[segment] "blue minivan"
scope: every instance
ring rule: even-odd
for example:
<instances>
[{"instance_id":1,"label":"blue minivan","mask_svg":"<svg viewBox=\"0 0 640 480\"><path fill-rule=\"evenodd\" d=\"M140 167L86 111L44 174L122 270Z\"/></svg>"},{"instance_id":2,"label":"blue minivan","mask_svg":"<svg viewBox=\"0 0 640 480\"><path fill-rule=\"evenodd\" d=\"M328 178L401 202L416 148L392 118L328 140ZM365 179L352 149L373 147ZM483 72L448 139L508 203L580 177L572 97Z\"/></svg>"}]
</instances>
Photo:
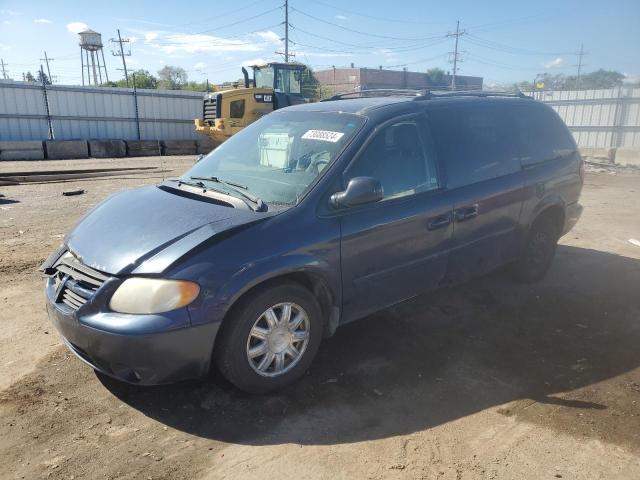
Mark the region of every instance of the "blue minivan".
<instances>
[{"instance_id":1,"label":"blue minivan","mask_svg":"<svg viewBox=\"0 0 640 480\"><path fill-rule=\"evenodd\" d=\"M551 265L558 239L576 224L582 210L578 202L584 174L582 161L570 132L552 108L524 96L492 93L405 93L362 92L276 111L247 127L198 162L182 176L159 184L114 194L91 210L66 237L62 246L45 261L47 310L68 348L92 368L123 381L143 385L164 383L206 375L213 366L244 392L263 393L292 383L308 369L324 338L333 334L338 326L438 287L458 284L506 265L520 281L540 280Z\"/></svg>"}]
</instances>

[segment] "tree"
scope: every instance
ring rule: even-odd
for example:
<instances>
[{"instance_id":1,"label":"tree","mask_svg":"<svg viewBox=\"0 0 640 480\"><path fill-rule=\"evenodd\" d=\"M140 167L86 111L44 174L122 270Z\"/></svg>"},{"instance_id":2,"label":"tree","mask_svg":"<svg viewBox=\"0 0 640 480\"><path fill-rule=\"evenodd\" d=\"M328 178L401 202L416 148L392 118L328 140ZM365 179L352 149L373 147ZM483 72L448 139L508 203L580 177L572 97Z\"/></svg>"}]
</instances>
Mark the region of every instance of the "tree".
<instances>
[{"instance_id":1,"label":"tree","mask_svg":"<svg viewBox=\"0 0 640 480\"><path fill-rule=\"evenodd\" d=\"M185 84L182 89L184 90L200 92L215 91L215 87L211 85L206 82L197 82L193 81Z\"/></svg>"},{"instance_id":2,"label":"tree","mask_svg":"<svg viewBox=\"0 0 640 480\"><path fill-rule=\"evenodd\" d=\"M578 82L577 75L570 75L558 74L554 75L547 73L536 75L537 82L544 82L544 89L551 90L568 90L575 89L579 86L580 89L596 89L613 88L622 85L626 77L622 73L615 71L600 69L599 70L581 75L580 82Z\"/></svg>"},{"instance_id":3,"label":"tree","mask_svg":"<svg viewBox=\"0 0 640 480\"><path fill-rule=\"evenodd\" d=\"M173 90L178 90L183 88L187 84L188 78L186 71L182 68L167 65L157 72L159 80L157 88Z\"/></svg>"},{"instance_id":4,"label":"tree","mask_svg":"<svg viewBox=\"0 0 640 480\"><path fill-rule=\"evenodd\" d=\"M25 75L24 77L27 82L35 82L36 80L32 73L29 70Z\"/></svg>"},{"instance_id":5,"label":"tree","mask_svg":"<svg viewBox=\"0 0 640 480\"><path fill-rule=\"evenodd\" d=\"M433 68L430 68L426 73L431 86L447 86L446 75L445 71L437 67Z\"/></svg>"},{"instance_id":6,"label":"tree","mask_svg":"<svg viewBox=\"0 0 640 480\"><path fill-rule=\"evenodd\" d=\"M51 85L51 81L47 75L47 74L42 71L38 71L37 74L37 79L36 77L37 82L41 84L43 83L46 85ZM30 72L27 74L30 75Z\"/></svg>"},{"instance_id":7,"label":"tree","mask_svg":"<svg viewBox=\"0 0 640 480\"><path fill-rule=\"evenodd\" d=\"M301 76L301 92L303 97L315 101L319 100L321 96L321 86L313 71L310 67L305 66Z\"/></svg>"},{"instance_id":8,"label":"tree","mask_svg":"<svg viewBox=\"0 0 640 480\"><path fill-rule=\"evenodd\" d=\"M146 70L142 69L138 69L129 74L129 87L133 88L133 76L135 75L136 88L147 89L154 89L158 88L158 79ZM126 88L127 86L126 80L124 78L119 80L106 82L102 83L101 86L106 87L115 87Z\"/></svg>"}]
</instances>

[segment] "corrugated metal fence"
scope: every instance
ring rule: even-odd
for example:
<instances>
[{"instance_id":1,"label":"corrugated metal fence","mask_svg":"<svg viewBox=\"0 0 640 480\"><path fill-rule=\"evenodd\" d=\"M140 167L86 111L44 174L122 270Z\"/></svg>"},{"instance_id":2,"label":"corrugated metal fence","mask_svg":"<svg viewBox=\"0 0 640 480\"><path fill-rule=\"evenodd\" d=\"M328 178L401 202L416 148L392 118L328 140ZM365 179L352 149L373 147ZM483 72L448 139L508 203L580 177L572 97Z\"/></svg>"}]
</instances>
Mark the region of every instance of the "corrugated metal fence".
<instances>
[{"instance_id":1,"label":"corrugated metal fence","mask_svg":"<svg viewBox=\"0 0 640 480\"><path fill-rule=\"evenodd\" d=\"M203 94L196 92L139 89L134 93L134 89L46 85L46 97L48 101L48 113L42 85L22 82L0 81L0 140L47 140L50 120L55 140L84 139L165 140L202 138L195 133L193 119L201 116Z\"/></svg>"},{"instance_id":2,"label":"corrugated metal fence","mask_svg":"<svg viewBox=\"0 0 640 480\"><path fill-rule=\"evenodd\" d=\"M148 140L197 139L192 120L201 116L203 94L195 92L152 90L137 90L134 95L134 89L86 87L54 85L45 86L49 109L47 113L43 87L39 84L0 80L0 140L46 140L48 136L48 120L50 120L55 139L101 139ZM640 147L640 88L621 87L612 89L569 91L544 91L535 93L535 98L551 105L560 115L572 131L580 147Z\"/></svg>"},{"instance_id":3,"label":"corrugated metal fence","mask_svg":"<svg viewBox=\"0 0 640 480\"><path fill-rule=\"evenodd\" d=\"M535 98L548 104L556 110L571 130L579 146L584 147L640 147L640 88L620 87L612 89L584 90L574 91L543 91L535 93Z\"/></svg>"}]
</instances>

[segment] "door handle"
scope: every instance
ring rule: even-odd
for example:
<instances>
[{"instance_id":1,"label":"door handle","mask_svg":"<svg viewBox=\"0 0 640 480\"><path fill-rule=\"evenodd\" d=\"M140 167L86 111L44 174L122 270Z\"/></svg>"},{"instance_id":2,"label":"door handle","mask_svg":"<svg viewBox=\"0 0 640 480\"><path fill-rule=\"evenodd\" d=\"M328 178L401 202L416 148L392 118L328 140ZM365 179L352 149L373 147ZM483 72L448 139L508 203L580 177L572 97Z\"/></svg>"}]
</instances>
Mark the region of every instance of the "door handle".
<instances>
[{"instance_id":1,"label":"door handle","mask_svg":"<svg viewBox=\"0 0 640 480\"><path fill-rule=\"evenodd\" d=\"M451 218L450 214L446 214L430 218L427 224L428 230L434 230L448 226L451 222Z\"/></svg>"},{"instance_id":2,"label":"door handle","mask_svg":"<svg viewBox=\"0 0 640 480\"><path fill-rule=\"evenodd\" d=\"M454 210L455 220L459 222L465 221L478 216L478 204L473 204L475 205L465 206Z\"/></svg>"}]
</instances>

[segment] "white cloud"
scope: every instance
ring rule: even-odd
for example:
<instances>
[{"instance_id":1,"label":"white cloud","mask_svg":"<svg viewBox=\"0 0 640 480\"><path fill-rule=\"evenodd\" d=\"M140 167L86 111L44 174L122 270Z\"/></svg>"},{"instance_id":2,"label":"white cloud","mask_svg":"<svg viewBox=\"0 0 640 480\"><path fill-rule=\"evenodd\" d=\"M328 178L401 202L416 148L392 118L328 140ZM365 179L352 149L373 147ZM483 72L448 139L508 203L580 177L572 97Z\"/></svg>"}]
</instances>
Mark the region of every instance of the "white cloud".
<instances>
[{"instance_id":1,"label":"white cloud","mask_svg":"<svg viewBox=\"0 0 640 480\"><path fill-rule=\"evenodd\" d=\"M241 63L242 68L243 67L249 67L255 65L259 65L264 64L269 62L269 60L262 58L255 58L253 59L246 60Z\"/></svg>"},{"instance_id":2,"label":"white cloud","mask_svg":"<svg viewBox=\"0 0 640 480\"><path fill-rule=\"evenodd\" d=\"M342 20L343 21L348 19L349 18L343 15L335 15L335 17L334 18L338 20Z\"/></svg>"},{"instance_id":3,"label":"white cloud","mask_svg":"<svg viewBox=\"0 0 640 480\"><path fill-rule=\"evenodd\" d=\"M556 58L543 64L544 68L548 69L560 67L564 63L564 59L560 57Z\"/></svg>"},{"instance_id":4,"label":"white cloud","mask_svg":"<svg viewBox=\"0 0 640 480\"><path fill-rule=\"evenodd\" d=\"M269 31L264 31L256 32L253 34L266 42L274 43L275 44L279 44L282 42L282 38L275 32L268 30Z\"/></svg>"},{"instance_id":5,"label":"white cloud","mask_svg":"<svg viewBox=\"0 0 640 480\"><path fill-rule=\"evenodd\" d=\"M0 43L0 51L7 51L12 49L12 46L6 44Z\"/></svg>"},{"instance_id":6,"label":"white cloud","mask_svg":"<svg viewBox=\"0 0 640 480\"><path fill-rule=\"evenodd\" d=\"M66 25L67 30L72 33L76 33L76 34L82 31L89 29L88 25L86 23L80 22L73 22Z\"/></svg>"},{"instance_id":7,"label":"white cloud","mask_svg":"<svg viewBox=\"0 0 640 480\"><path fill-rule=\"evenodd\" d=\"M50 24L54 23L50 20L45 18L37 18L39 19L34 19L33 22L37 24Z\"/></svg>"},{"instance_id":8,"label":"white cloud","mask_svg":"<svg viewBox=\"0 0 640 480\"><path fill-rule=\"evenodd\" d=\"M0 16L4 16L13 17L20 15L22 13L13 10L5 9L0 9Z\"/></svg>"},{"instance_id":9,"label":"white cloud","mask_svg":"<svg viewBox=\"0 0 640 480\"><path fill-rule=\"evenodd\" d=\"M12 22L8 20L4 20L2 23L5 25L11 25L12 23Z\"/></svg>"},{"instance_id":10,"label":"white cloud","mask_svg":"<svg viewBox=\"0 0 640 480\"><path fill-rule=\"evenodd\" d=\"M159 32L145 32L145 44L156 49L161 51L166 54L178 58L180 54L193 54L205 52L210 53L217 53L233 51L256 52L264 49L255 43L244 40L232 39L227 39L204 34L190 34Z\"/></svg>"},{"instance_id":11,"label":"white cloud","mask_svg":"<svg viewBox=\"0 0 640 480\"><path fill-rule=\"evenodd\" d=\"M205 68L206 67L206 63L201 61L202 62L199 62L194 65L194 69L197 70L201 70Z\"/></svg>"},{"instance_id":12,"label":"white cloud","mask_svg":"<svg viewBox=\"0 0 640 480\"><path fill-rule=\"evenodd\" d=\"M144 35L145 43L150 43L157 38L158 38L159 34L160 33L154 32L145 32Z\"/></svg>"}]
</instances>

